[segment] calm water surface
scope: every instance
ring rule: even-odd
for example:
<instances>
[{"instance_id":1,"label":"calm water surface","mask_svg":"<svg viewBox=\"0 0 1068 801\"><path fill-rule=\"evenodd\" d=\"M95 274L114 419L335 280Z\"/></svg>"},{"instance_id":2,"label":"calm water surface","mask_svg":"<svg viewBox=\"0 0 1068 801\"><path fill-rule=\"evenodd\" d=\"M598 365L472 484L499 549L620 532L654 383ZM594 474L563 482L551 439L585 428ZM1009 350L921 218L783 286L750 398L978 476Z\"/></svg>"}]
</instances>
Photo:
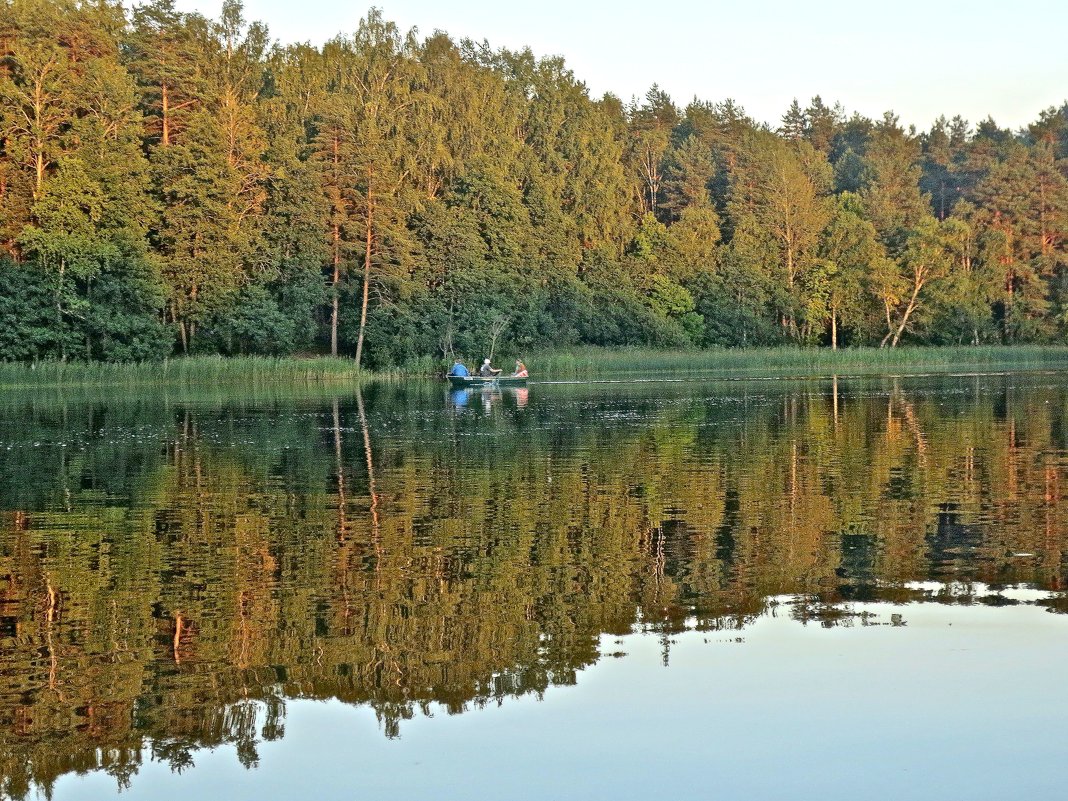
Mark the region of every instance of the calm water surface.
<instances>
[{"instance_id":1,"label":"calm water surface","mask_svg":"<svg viewBox=\"0 0 1068 801\"><path fill-rule=\"evenodd\" d=\"M1068 373L824 380L532 385L528 390L452 394L437 384L377 385L310 395L7 396L0 404L0 793L11 798L446 799L736 798L786 799L1058 797L1068 777L1068 688L1061 677L1068 660Z\"/></svg>"}]
</instances>

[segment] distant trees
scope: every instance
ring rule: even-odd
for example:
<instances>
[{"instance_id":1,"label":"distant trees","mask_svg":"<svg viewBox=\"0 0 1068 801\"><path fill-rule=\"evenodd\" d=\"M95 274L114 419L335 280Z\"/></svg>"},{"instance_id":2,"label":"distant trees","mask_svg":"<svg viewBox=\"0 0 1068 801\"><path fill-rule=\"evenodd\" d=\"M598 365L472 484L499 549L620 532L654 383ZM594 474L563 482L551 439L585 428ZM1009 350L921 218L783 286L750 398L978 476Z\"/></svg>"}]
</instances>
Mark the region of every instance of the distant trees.
<instances>
[{"instance_id":1,"label":"distant trees","mask_svg":"<svg viewBox=\"0 0 1068 801\"><path fill-rule=\"evenodd\" d=\"M0 359L136 359L191 352L286 354L305 349L352 355L370 367L454 351L475 359L490 344L492 319L510 319L499 344L512 349L571 343L709 345L794 343L806 345L1059 341L1068 333L1065 270L1068 212L1068 107L1046 110L1023 132L940 117L926 133L903 128L891 112L874 121L814 99L790 104L776 133L750 119L734 101L677 106L658 86L628 105L611 96L595 100L561 60L452 40L441 32L421 41L371 10L355 31L321 46L272 44L264 26L246 22L238 0L224 0L218 21L176 10L173 0L153 0L125 12L120 5L59 0L1 0L0 5L0 249L7 278L1 285Z\"/></svg>"}]
</instances>

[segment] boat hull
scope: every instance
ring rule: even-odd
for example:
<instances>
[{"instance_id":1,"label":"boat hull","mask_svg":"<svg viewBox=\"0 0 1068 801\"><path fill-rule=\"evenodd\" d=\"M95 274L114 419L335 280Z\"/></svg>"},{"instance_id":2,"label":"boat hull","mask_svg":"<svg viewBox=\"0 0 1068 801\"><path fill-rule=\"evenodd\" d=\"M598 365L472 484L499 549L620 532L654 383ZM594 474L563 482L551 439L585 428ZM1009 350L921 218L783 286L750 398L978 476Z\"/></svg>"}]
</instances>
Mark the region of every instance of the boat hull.
<instances>
[{"instance_id":1,"label":"boat hull","mask_svg":"<svg viewBox=\"0 0 1068 801\"><path fill-rule=\"evenodd\" d=\"M501 376L493 377L467 376L447 376L448 381L452 387L457 388L497 387L508 386L526 386L528 379L524 377Z\"/></svg>"}]
</instances>

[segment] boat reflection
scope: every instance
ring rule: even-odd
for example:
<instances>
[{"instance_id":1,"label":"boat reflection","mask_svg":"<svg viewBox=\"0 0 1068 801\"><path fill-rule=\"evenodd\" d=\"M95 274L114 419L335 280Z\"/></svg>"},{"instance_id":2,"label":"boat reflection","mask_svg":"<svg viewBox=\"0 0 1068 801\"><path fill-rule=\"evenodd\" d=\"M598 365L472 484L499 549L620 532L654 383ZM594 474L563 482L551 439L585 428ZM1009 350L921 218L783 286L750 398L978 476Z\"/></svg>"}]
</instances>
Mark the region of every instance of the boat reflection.
<instances>
[{"instance_id":1,"label":"boat reflection","mask_svg":"<svg viewBox=\"0 0 1068 801\"><path fill-rule=\"evenodd\" d=\"M529 403L529 388L524 386L515 387L488 385L480 388L468 388L452 389L448 392L447 401L449 406L457 412L469 408L473 399L481 406L484 413L489 414L496 408L517 409L525 409Z\"/></svg>"}]
</instances>

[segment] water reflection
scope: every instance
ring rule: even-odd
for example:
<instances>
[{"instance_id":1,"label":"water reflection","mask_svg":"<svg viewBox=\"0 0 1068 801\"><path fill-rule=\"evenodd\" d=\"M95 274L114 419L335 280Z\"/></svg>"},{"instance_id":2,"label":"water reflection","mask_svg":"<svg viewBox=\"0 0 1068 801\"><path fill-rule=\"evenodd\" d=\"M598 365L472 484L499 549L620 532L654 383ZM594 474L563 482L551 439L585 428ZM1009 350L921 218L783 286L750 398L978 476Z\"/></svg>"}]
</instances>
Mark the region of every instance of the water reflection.
<instances>
[{"instance_id":1,"label":"water reflection","mask_svg":"<svg viewBox=\"0 0 1068 801\"><path fill-rule=\"evenodd\" d=\"M476 405L481 406L483 412L489 416L494 410L523 409L529 404L530 391L528 387L522 387L496 386L490 385L479 388L463 388L450 390L448 394L449 403L454 411L459 412Z\"/></svg>"},{"instance_id":2,"label":"water reflection","mask_svg":"<svg viewBox=\"0 0 1068 801\"><path fill-rule=\"evenodd\" d=\"M0 769L6 794L19 797L70 772L105 770L123 784L151 757L182 770L202 748L231 743L242 765L255 766L262 743L281 740L292 699L333 699L373 709L387 738L430 708L456 713L572 683L604 654L604 640L642 631L657 642L662 663L671 665L673 641L683 632L743 632L768 614L817 628L865 625L857 605L935 602L986 609L1023 604L1063 612L1067 380L1056 375L940 379L627 386L552 386L444 394L440 385L378 385L329 398L6 400L0 412L0 668Z\"/></svg>"}]
</instances>

